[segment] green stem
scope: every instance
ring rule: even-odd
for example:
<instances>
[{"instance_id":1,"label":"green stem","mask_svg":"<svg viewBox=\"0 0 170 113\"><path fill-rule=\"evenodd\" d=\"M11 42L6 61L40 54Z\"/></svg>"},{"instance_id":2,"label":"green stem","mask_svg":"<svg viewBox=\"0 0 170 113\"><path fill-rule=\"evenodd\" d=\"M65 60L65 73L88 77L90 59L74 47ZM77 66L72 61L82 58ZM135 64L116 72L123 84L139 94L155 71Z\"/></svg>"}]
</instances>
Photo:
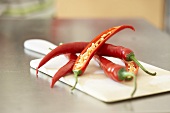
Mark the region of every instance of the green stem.
<instances>
[{"instance_id":1,"label":"green stem","mask_svg":"<svg viewBox=\"0 0 170 113\"><path fill-rule=\"evenodd\" d=\"M131 80L127 78L133 78L134 80L134 88L131 94L131 96L132 98L135 93L137 89L137 81L136 77L133 73L124 71L123 73L122 71L122 75L125 79L126 81L126 79L129 80Z\"/></svg>"},{"instance_id":2,"label":"green stem","mask_svg":"<svg viewBox=\"0 0 170 113\"><path fill-rule=\"evenodd\" d=\"M51 48L49 48L49 50L54 50Z\"/></svg>"},{"instance_id":3,"label":"green stem","mask_svg":"<svg viewBox=\"0 0 170 113\"><path fill-rule=\"evenodd\" d=\"M78 82L78 77L81 73L81 71L73 71L75 79L75 83L71 90L73 91L75 89Z\"/></svg>"},{"instance_id":4,"label":"green stem","mask_svg":"<svg viewBox=\"0 0 170 113\"><path fill-rule=\"evenodd\" d=\"M75 88L78 82L78 75L76 73L75 78L75 83L71 90L73 91Z\"/></svg>"},{"instance_id":5,"label":"green stem","mask_svg":"<svg viewBox=\"0 0 170 113\"><path fill-rule=\"evenodd\" d=\"M135 75L133 76L134 80L134 88L132 94L131 92L131 96L132 98L135 93L137 89L137 80Z\"/></svg>"},{"instance_id":6,"label":"green stem","mask_svg":"<svg viewBox=\"0 0 170 113\"><path fill-rule=\"evenodd\" d=\"M143 71L150 75L155 76L156 74L156 72L152 73L153 72L150 72L143 67L135 57L133 54L131 57L130 55L130 60L134 61Z\"/></svg>"}]
</instances>

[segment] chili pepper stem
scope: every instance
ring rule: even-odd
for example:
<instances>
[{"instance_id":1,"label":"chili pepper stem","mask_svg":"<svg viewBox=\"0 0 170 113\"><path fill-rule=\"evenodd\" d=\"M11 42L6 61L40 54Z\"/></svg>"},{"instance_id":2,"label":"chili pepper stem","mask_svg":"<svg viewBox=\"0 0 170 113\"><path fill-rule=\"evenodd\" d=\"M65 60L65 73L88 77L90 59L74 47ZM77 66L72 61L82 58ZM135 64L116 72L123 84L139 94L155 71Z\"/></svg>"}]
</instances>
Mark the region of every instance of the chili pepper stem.
<instances>
[{"instance_id":1,"label":"chili pepper stem","mask_svg":"<svg viewBox=\"0 0 170 113\"><path fill-rule=\"evenodd\" d=\"M73 71L75 79L75 83L71 90L73 91L75 89L78 82L78 77L81 73L81 71Z\"/></svg>"},{"instance_id":2,"label":"chili pepper stem","mask_svg":"<svg viewBox=\"0 0 170 113\"><path fill-rule=\"evenodd\" d=\"M54 50L51 48L49 48L49 50Z\"/></svg>"},{"instance_id":3,"label":"chili pepper stem","mask_svg":"<svg viewBox=\"0 0 170 113\"><path fill-rule=\"evenodd\" d=\"M75 75L75 83L71 90L72 92L74 90L78 82L78 75Z\"/></svg>"},{"instance_id":4,"label":"chili pepper stem","mask_svg":"<svg viewBox=\"0 0 170 113\"><path fill-rule=\"evenodd\" d=\"M124 72L126 71L122 72L122 76L126 79L124 80L131 80L127 78L132 77L133 77L134 81L134 88L131 94L131 97L133 97L137 89L137 81L136 77L133 73L129 72Z\"/></svg>"},{"instance_id":5,"label":"chili pepper stem","mask_svg":"<svg viewBox=\"0 0 170 113\"><path fill-rule=\"evenodd\" d=\"M134 61L143 71L150 75L155 76L156 74L156 72L152 73L153 72L150 72L143 67L135 57L133 54L131 57L130 55L130 60Z\"/></svg>"},{"instance_id":6,"label":"chili pepper stem","mask_svg":"<svg viewBox=\"0 0 170 113\"><path fill-rule=\"evenodd\" d=\"M132 98L135 93L137 89L137 80L135 75L133 76L134 80L134 86L135 86L132 93L131 92L131 96Z\"/></svg>"}]
</instances>

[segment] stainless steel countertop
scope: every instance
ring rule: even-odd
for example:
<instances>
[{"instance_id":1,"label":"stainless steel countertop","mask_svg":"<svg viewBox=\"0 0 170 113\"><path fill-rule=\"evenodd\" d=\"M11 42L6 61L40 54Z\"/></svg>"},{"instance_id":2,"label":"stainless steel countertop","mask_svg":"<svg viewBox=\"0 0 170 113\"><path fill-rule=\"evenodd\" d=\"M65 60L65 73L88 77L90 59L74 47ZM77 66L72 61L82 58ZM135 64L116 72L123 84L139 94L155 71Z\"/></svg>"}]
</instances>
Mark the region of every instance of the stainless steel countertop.
<instances>
[{"instance_id":1,"label":"stainless steel countertop","mask_svg":"<svg viewBox=\"0 0 170 113\"><path fill-rule=\"evenodd\" d=\"M157 113L170 112L170 92L159 94L152 96L145 97L129 100L122 101L113 103L105 103L98 100L92 97L77 90L75 90L74 94L70 93L70 89L71 87L59 81L53 89L50 88L50 82L47 80L51 77L45 76L37 79L35 76L35 70L30 68L29 64L32 59L40 58L42 56L31 52L24 49L23 44L25 40L30 39L44 39L52 42L56 44L61 42L82 41L90 41L94 37L107 28L123 24L129 24L134 26L136 30L135 32L123 31L120 33L115 35L115 37L108 40L108 42L116 45L120 45L131 48L135 52L136 56L139 60L150 64L170 71L170 36L154 27L148 22L142 19L69 19L47 20L2 20L1 18L0 23L0 92L0 113L70 113L87 113L91 112L96 113L120 113L124 112L129 113L135 113L139 112L142 113L155 112Z\"/></svg>"}]
</instances>

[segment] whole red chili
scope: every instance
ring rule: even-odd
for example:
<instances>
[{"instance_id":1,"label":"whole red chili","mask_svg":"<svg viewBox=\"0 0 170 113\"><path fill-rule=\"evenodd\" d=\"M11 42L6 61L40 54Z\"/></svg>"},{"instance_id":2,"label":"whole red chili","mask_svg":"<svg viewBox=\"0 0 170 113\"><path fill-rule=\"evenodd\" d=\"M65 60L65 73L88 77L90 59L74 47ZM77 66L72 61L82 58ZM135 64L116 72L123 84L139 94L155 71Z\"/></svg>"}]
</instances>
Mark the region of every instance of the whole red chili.
<instances>
[{"instance_id":1,"label":"whole red chili","mask_svg":"<svg viewBox=\"0 0 170 113\"><path fill-rule=\"evenodd\" d=\"M129 68L126 67L125 69L125 67L118 64L116 64L105 58L101 56L96 55L94 56L96 61L98 62L100 66L103 70L106 75L110 78L118 82L126 80L124 81L128 81L134 79L134 89L132 93L131 94L132 97L136 91L137 88L136 77L135 75L137 71L135 70L134 72L130 70L129 72Z\"/></svg>"},{"instance_id":2,"label":"whole red chili","mask_svg":"<svg viewBox=\"0 0 170 113\"><path fill-rule=\"evenodd\" d=\"M68 57L69 60L68 63L67 63L57 71L52 79L51 86L52 89L54 85L61 77L62 77L66 76L68 73L72 73L72 69L75 62L77 58L77 55L73 54L67 54L64 56Z\"/></svg>"},{"instance_id":3,"label":"whole red chili","mask_svg":"<svg viewBox=\"0 0 170 113\"><path fill-rule=\"evenodd\" d=\"M111 46L113 45L109 46L109 45L105 47L102 47L100 50L100 52L99 50L97 54L100 56L111 56L122 59L122 60L127 61L134 61L142 70L150 75L154 75L152 76L156 75L156 72L152 73L145 69L135 57L135 55L133 51L131 49L123 47L124 46Z\"/></svg>"},{"instance_id":4,"label":"whole red chili","mask_svg":"<svg viewBox=\"0 0 170 113\"><path fill-rule=\"evenodd\" d=\"M47 54L40 62L37 68L36 69L36 75L38 75L38 69L41 67L51 59L54 57L58 56L62 54L73 53L71 54L79 53L83 50L86 44L83 46L82 46L80 42L71 42L73 43L68 43L60 45Z\"/></svg>"},{"instance_id":5,"label":"whole red chili","mask_svg":"<svg viewBox=\"0 0 170 113\"><path fill-rule=\"evenodd\" d=\"M73 90L75 88L78 81L78 76L84 73L85 70L91 59L94 55L103 45L109 38L118 32L126 28L129 28L133 30L135 29L131 26L127 25L121 25L123 26L119 26L111 28L103 32L94 38L84 49L80 54L75 63L73 68L73 72L76 80L75 79L75 84L72 89Z\"/></svg>"}]
</instances>

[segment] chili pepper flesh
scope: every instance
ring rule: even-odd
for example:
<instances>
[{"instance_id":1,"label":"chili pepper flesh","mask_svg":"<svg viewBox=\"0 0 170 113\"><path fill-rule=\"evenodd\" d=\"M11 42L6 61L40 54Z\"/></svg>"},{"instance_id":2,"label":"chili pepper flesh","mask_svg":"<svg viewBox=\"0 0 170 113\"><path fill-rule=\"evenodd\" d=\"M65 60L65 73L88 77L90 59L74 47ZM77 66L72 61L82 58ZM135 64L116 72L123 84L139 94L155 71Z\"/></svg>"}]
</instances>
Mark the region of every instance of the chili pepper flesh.
<instances>
[{"instance_id":1,"label":"chili pepper flesh","mask_svg":"<svg viewBox=\"0 0 170 113\"><path fill-rule=\"evenodd\" d=\"M77 77L82 74L83 74L92 57L94 56L95 52L97 52L108 39L115 34L120 31L126 28L129 28L133 30L135 29L131 26L127 25L123 25L123 26L114 27L107 30L103 32L93 39L83 50L80 54L75 63L73 68L73 72L76 78L75 79L75 84L72 89L74 89L76 87L77 81L78 80Z\"/></svg>"},{"instance_id":2,"label":"chili pepper flesh","mask_svg":"<svg viewBox=\"0 0 170 113\"><path fill-rule=\"evenodd\" d=\"M138 74L139 66L133 61L127 61L121 60L125 63L126 69L126 71L134 73L136 76Z\"/></svg>"}]
</instances>

